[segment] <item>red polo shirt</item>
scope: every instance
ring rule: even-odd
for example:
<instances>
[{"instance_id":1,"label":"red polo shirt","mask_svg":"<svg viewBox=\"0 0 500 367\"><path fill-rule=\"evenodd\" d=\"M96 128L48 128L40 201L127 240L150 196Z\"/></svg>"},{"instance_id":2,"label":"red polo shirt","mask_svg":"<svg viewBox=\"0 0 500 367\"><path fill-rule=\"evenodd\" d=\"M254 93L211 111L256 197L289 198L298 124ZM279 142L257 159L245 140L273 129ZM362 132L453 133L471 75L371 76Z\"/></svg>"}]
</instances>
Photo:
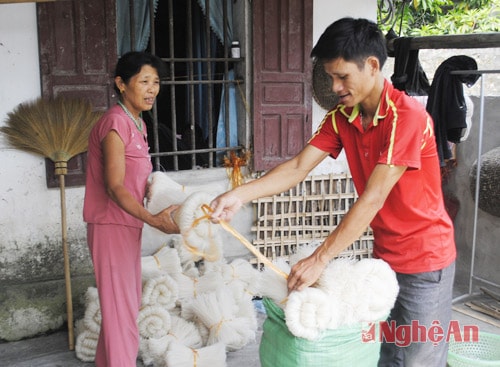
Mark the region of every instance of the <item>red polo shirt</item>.
<instances>
[{"instance_id":1,"label":"red polo shirt","mask_svg":"<svg viewBox=\"0 0 500 367\"><path fill-rule=\"evenodd\" d=\"M415 273L439 270L451 264L456 257L453 224L445 209L442 192L440 171L432 120L423 106L414 99L396 89L386 79L377 112L370 126L364 132L359 114L359 105L352 108L340 105L328 112L317 131L308 143L328 153L335 159L344 148L355 187L359 195L363 194L367 180L377 164L383 164L404 166L408 168L389 194L383 206L371 223L375 238L374 247L374 256L386 260L397 273Z\"/></svg>"}]
</instances>

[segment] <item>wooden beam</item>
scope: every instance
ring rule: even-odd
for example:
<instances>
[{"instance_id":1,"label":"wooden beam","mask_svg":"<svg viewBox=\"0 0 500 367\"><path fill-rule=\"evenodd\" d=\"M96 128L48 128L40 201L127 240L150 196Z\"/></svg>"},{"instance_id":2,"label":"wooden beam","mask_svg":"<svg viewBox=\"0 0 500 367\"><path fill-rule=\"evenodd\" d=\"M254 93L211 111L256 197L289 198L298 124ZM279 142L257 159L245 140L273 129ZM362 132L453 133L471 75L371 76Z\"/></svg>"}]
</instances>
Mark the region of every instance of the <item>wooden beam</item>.
<instances>
[{"instance_id":1,"label":"wooden beam","mask_svg":"<svg viewBox=\"0 0 500 367\"><path fill-rule=\"evenodd\" d=\"M33 2L31 3L46 2L52 2L57 0L0 0L0 4L9 4L24 3Z\"/></svg>"},{"instance_id":2,"label":"wooden beam","mask_svg":"<svg viewBox=\"0 0 500 367\"><path fill-rule=\"evenodd\" d=\"M486 48L493 48L500 47L500 32L495 33L478 33L454 35L443 35L414 37L410 39L410 50L427 49L463 49ZM389 51L394 51L394 39L387 41L387 46Z\"/></svg>"}]
</instances>

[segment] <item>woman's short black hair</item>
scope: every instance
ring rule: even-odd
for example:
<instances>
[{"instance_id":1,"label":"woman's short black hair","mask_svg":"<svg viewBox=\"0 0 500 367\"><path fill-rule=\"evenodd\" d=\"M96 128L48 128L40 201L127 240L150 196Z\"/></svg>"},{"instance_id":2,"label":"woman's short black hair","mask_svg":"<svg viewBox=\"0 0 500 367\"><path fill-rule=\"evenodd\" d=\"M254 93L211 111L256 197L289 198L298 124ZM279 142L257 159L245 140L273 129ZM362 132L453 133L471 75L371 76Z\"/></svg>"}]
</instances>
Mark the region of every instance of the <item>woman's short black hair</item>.
<instances>
[{"instance_id":1,"label":"woman's short black hair","mask_svg":"<svg viewBox=\"0 0 500 367\"><path fill-rule=\"evenodd\" d=\"M114 77L120 77L126 85L134 75L138 74L144 65L148 65L156 69L160 78L166 76L166 67L164 62L159 57L145 52L131 51L121 56L116 65ZM114 86L116 92L119 93L118 86Z\"/></svg>"},{"instance_id":2,"label":"woman's short black hair","mask_svg":"<svg viewBox=\"0 0 500 367\"><path fill-rule=\"evenodd\" d=\"M362 67L367 57L372 56L378 57L381 69L387 59L387 50L385 37L382 32L375 23L369 20L360 18L358 19L347 17L338 20L328 26L321 36L312 50L311 57L323 60L332 60L340 58L350 62L354 62L360 67Z\"/></svg>"}]
</instances>

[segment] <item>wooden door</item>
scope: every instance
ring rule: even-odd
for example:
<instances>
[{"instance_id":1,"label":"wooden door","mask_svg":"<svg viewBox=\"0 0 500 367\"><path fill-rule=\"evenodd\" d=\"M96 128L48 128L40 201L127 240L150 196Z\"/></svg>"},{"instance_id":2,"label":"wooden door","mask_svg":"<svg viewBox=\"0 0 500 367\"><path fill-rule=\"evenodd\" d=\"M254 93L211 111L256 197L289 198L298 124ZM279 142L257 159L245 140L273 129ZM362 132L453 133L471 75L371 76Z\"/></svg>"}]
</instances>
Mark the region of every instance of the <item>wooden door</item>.
<instances>
[{"instance_id":1,"label":"wooden door","mask_svg":"<svg viewBox=\"0 0 500 367\"><path fill-rule=\"evenodd\" d=\"M96 110L106 110L114 101L114 94L112 77L117 59L116 40L116 23L115 0L72 0L41 3L37 4L37 11L42 97L65 96L69 98L85 98L89 100ZM84 185L85 153L72 159L68 163L68 174L66 180L68 186ZM58 187L58 181L54 174L53 163L48 159L46 164L47 178L48 187Z\"/></svg>"},{"instance_id":2,"label":"wooden door","mask_svg":"<svg viewBox=\"0 0 500 367\"><path fill-rule=\"evenodd\" d=\"M313 0L253 0L253 47L254 99L253 111L254 127L254 170L267 170L292 157L302 149L312 133L311 114L312 98L311 87L312 63L309 56L312 46L312 12Z\"/></svg>"}]
</instances>

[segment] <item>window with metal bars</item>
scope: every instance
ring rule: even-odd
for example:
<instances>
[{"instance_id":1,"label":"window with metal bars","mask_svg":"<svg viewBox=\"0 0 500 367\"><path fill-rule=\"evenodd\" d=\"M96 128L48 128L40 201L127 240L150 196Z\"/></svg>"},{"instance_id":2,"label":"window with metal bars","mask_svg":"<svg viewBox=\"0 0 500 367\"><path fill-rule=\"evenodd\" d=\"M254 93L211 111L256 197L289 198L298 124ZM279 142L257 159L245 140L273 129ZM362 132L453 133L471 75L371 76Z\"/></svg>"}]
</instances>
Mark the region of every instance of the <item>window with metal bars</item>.
<instances>
[{"instance_id":1,"label":"window with metal bars","mask_svg":"<svg viewBox=\"0 0 500 367\"><path fill-rule=\"evenodd\" d=\"M155 170L171 171L222 166L223 158L230 152L242 150L238 137L238 119L236 105L244 103L242 86L243 81L234 70L242 60L239 56L231 57L231 44L234 39L230 25L232 21L232 0L163 0L155 2L150 0L151 15L149 44L145 51L155 54L164 60L167 66L168 76L161 81L161 88L156 105L150 113L144 113L143 117L148 127L148 137ZM130 11L131 24L133 24L134 11ZM135 42L131 36L131 45Z\"/></svg>"}]
</instances>

